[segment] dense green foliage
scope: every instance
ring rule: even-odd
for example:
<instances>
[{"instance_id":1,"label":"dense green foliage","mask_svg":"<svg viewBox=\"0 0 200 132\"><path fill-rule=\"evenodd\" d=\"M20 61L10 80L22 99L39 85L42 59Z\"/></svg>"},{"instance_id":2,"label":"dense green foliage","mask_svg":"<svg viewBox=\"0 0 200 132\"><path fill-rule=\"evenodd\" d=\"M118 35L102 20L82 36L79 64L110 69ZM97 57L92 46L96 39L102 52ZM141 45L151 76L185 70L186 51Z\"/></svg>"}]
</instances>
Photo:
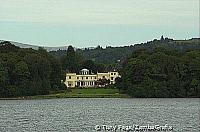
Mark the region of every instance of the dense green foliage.
<instances>
[{"instance_id":1,"label":"dense green foliage","mask_svg":"<svg viewBox=\"0 0 200 132\"><path fill-rule=\"evenodd\" d=\"M94 61L94 62L106 64L111 64L111 65L115 64L115 67L117 64L117 68L119 66L120 62L124 62L122 61L133 53L131 52L133 52L139 49L146 49L150 51L154 50L156 48L161 47L174 50L180 51L184 51L196 49L200 49L200 39L196 38L197 39L183 40L176 40L160 37L163 38L159 40L155 39L146 43L137 44L129 46L118 47L114 47L108 46L106 48L102 48L99 46L93 49L87 49L87 48L83 50L82 49L78 49L77 52L83 55L84 57Z\"/></svg>"},{"instance_id":2,"label":"dense green foliage","mask_svg":"<svg viewBox=\"0 0 200 132\"><path fill-rule=\"evenodd\" d=\"M60 81L65 79L66 72L72 72L79 73L80 70L84 68L90 69L92 73L116 70L121 72L122 78L116 78L116 85L121 92L125 92L134 97L200 97L200 39L180 40L174 40L162 37L160 40L155 40L145 43L139 45L119 47L110 47L103 48L99 46L92 49L84 48L86 49L75 49L71 46L69 46L67 51L60 50L49 53L41 47L37 50L29 49L22 49L13 45L9 42L0 42L0 98L5 97L14 97L47 94L51 91L54 91L64 89L65 85ZM102 82L108 83L104 79Z\"/></svg>"},{"instance_id":3,"label":"dense green foliage","mask_svg":"<svg viewBox=\"0 0 200 132\"><path fill-rule=\"evenodd\" d=\"M96 73L97 71L102 72L105 70L104 65L99 64L94 62L94 61L86 59L76 51L74 49L72 46L69 46L67 51L63 53L63 54L60 58L62 65L63 73L70 72L79 73L80 70L84 68L90 69L90 72Z\"/></svg>"},{"instance_id":4,"label":"dense green foliage","mask_svg":"<svg viewBox=\"0 0 200 132\"><path fill-rule=\"evenodd\" d=\"M114 47L108 46L105 48L100 47L102 46L98 46L95 48L76 49L76 54L83 59L92 60L94 63L102 66L104 71L109 71L114 69L119 71L120 70L122 69L122 65L121 65L127 57L129 57L131 54L139 49L146 49L150 51L155 50L153 49L161 47L173 50L175 50L183 52L188 51L186 50L200 49L200 40L199 38L195 38L187 40L176 40L165 38L162 36L160 40L154 39L153 41L149 41L146 43L137 44L128 46L118 47ZM67 52L64 50L59 50L57 51L51 51L50 53L59 58L63 57Z\"/></svg>"},{"instance_id":5,"label":"dense green foliage","mask_svg":"<svg viewBox=\"0 0 200 132\"><path fill-rule=\"evenodd\" d=\"M71 72L77 72L79 68L79 64L80 64L82 60L78 54L77 55L73 47L71 46L69 46L67 52L64 52L67 54L65 54L61 57L62 67L62 68Z\"/></svg>"},{"instance_id":6,"label":"dense green foliage","mask_svg":"<svg viewBox=\"0 0 200 132\"><path fill-rule=\"evenodd\" d=\"M61 66L58 60L44 50L45 49L39 48L38 50L28 49L20 49L20 48L13 45L9 42L4 42L0 43L0 97L12 97L25 96L43 94L48 94L49 91L52 90L62 89L61 82Z\"/></svg>"},{"instance_id":7,"label":"dense green foliage","mask_svg":"<svg viewBox=\"0 0 200 132\"><path fill-rule=\"evenodd\" d=\"M180 52L166 49L162 48L157 48L153 51L143 50L139 50L133 53L125 63L123 69L121 73L123 78L117 78L117 87L124 92L134 97L200 97L200 50L193 50L185 52Z\"/></svg>"}]
</instances>

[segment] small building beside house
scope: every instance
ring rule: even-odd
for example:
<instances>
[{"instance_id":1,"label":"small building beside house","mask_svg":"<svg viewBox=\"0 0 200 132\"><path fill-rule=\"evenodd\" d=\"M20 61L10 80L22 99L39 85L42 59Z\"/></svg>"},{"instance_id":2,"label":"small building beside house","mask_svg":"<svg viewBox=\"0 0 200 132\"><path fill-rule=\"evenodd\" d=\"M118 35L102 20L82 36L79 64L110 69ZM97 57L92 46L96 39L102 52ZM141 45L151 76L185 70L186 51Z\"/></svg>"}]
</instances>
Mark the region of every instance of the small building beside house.
<instances>
[{"instance_id":1,"label":"small building beside house","mask_svg":"<svg viewBox=\"0 0 200 132\"><path fill-rule=\"evenodd\" d=\"M80 74L72 73L66 73L66 78L65 83L67 87L75 88L76 87L88 87L105 86L101 84L100 85L99 81L104 80L105 80L110 84L115 84L115 79L118 77L120 77L119 73L116 71L102 73L98 73L97 71L97 74L89 73L91 72L87 69L82 69L80 72Z\"/></svg>"}]
</instances>

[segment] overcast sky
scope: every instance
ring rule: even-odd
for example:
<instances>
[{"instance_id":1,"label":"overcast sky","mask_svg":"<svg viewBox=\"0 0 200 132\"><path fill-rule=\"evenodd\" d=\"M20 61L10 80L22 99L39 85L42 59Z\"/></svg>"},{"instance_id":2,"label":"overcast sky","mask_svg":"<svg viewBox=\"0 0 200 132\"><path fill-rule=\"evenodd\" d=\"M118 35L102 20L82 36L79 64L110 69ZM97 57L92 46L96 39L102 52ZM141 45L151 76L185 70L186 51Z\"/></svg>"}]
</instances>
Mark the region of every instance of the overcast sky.
<instances>
[{"instance_id":1,"label":"overcast sky","mask_svg":"<svg viewBox=\"0 0 200 132\"><path fill-rule=\"evenodd\" d=\"M71 44L76 47L85 47L101 45L104 46L108 45L115 46L128 45L136 43L145 42L154 38L158 38L162 35L176 39L186 39L199 36L199 0L0 0L0 39L9 40L44 46L62 46Z\"/></svg>"}]
</instances>

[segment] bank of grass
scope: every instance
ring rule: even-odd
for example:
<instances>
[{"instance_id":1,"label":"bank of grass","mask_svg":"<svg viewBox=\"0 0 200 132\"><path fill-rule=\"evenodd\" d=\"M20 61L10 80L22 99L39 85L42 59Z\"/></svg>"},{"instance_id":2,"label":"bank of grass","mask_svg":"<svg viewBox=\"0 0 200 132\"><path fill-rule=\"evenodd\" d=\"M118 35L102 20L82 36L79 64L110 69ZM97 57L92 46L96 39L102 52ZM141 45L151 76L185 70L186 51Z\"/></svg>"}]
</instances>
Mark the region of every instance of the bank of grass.
<instances>
[{"instance_id":1,"label":"bank of grass","mask_svg":"<svg viewBox=\"0 0 200 132\"><path fill-rule=\"evenodd\" d=\"M28 97L28 98L33 99L43 99L60 98L126 98L130 97L128 95L119 93L119 91L118 89L108 88L86 88L82 89L74 88L75 89L67 90L69 91L65 90L54 92L52 92L48 95L40 95Z\"/></svg>"}]
</instances>

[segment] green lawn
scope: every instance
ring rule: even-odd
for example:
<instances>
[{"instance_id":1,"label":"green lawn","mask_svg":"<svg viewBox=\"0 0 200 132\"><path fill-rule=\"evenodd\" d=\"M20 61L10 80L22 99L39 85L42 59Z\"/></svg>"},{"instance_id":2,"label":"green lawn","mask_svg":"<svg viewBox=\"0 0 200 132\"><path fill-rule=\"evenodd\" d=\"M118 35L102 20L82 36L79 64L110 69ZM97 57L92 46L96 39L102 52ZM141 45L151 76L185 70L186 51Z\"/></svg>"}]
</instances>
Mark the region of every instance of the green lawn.
<instances>
[{"instance_id":1,"label":"green lawn","mask_svg":"<svg viewBox=\"0 0 200 132\"><path fill-rule=\"evenodd\" d=\"M68 93L71 94L115 94L119 93L119 90L117 89L111 89L97 88L92 89L94 88L89 88L87 89L72 89L72 92Z\"/></svg>"},{"instance_id":2,"label":"green lawn","mask_svg":"<svg viewBox=\"0 0 200 132\"><path fill-rule=\"evenodd\" d=\"M36 99L45 98L49 99L50 98L128 98L129 96L125 94L120 94L118 89L111 89L107 88L109 89L101 88L85 88L83 89L72 89L71 92L63 91L57 92L59 93L54 93L47 95L32 96L31 99Z\"/></svg>"}]
</instances>

